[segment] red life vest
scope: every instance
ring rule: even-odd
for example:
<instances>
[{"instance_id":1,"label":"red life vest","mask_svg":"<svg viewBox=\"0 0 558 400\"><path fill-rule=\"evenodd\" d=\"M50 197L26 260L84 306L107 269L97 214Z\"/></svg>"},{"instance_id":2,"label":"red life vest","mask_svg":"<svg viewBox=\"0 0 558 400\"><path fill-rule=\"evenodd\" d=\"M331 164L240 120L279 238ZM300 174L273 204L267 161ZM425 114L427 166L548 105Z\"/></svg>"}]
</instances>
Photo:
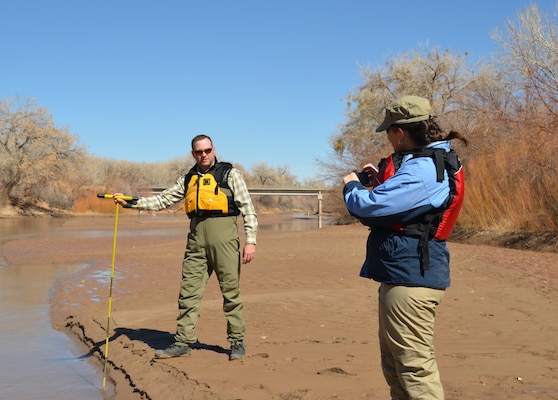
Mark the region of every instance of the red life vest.
<instances>
[{"instance_id":1,"label":"red life vest","mask_svg":"<svg viewBox=\"0 0 558 400\"><path fill-rule=\"evenodd\" d=\"M403 155L412 154L413 158L420 157L432 157L436 165L437 175L437 179L440 183L443 179L443 169L447 170L450 188L450 198L445 209L440 216L434 218L433 225L436 229L432 237L438 240L447 240L449 237L455 225L463 203L465 186L462 166L457 154L453 149L448 152L442 149L436 149L424 148L426 149L416 150L409 152L397 152L381 160L378 167L378 173L373 186L377 186L393 176L401 166ZM410 228L402 225L391 227L396 231L404 233Z\"/></svg>"}]
</instances>

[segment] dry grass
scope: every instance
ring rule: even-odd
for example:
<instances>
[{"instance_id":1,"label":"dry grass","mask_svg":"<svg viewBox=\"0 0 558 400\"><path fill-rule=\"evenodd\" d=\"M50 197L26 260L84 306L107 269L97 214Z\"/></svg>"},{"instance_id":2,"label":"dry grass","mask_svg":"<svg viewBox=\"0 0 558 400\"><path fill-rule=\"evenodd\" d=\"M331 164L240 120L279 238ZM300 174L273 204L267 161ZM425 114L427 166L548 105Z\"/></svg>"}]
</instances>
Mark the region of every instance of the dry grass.
<instances>
[{"instance_id":1,"label":"dry grass","mask_svg":"<svg viewBox=\"0 0 558 400\"><path fill-rule=\"evenodd\" d=\"M554 154L557 149L556 137L544 132L520 132L515 138L501 143L496 149L480 154L471 155L465 168L466 174L466 192L464 206L459 222L465 228L487 229L505 231L548 232L558 230L558 215L557 162Z\"/></svg>"},{"instance_id":2,"label":"dry grass","mask_svg":"<svg viewBox=\"0 0 558 400\"><path fill-rule=\"evenodd\" d=\"M92 213L99 214L110 214L115 212L115 205L113 201L108 199L102 199L97 197L96 193L92 193L84 197L79 198L74 202L73 213L84 214ZM137 213L137 210L121 209L119 212Z\"/></svg>"}]
</instances>

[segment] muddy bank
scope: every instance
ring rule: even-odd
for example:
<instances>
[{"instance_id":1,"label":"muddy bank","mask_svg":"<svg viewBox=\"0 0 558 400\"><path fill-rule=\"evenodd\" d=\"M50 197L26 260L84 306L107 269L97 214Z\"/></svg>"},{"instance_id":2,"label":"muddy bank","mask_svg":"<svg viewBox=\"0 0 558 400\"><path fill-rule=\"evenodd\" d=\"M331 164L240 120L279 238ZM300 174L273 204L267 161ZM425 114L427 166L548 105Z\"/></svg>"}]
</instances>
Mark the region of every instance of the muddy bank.
<instances>
[{"instance_id":1,"label":"muddy bank","mask_svg":"<svg viewBox=\"0 0 558 400\"><path fill-rule=\"evenodd\" d=\"M242 399L246 400L293 399L386 399L388 392L381 373L376 335L376 283L357 277L363 259L366 229L359 225L327 226L318 231L263 233L259 235L257 259L242 270L242 287L247 323L247 359L241 362L229 362L221 297L214 277L208 282L198 325L201 346L188 357L166 360L153 360L154 350L170 344L175 328L176 304L187 226L179 219L125 217L120 219L109 348L110 379L116 383L115 399ZM558 289L558 260L554 254L455 243L451 243L453 282L438 310L436 347L447 399L558 399L558 386L556 337L558 332L556 293ZM81 262L89 267L59 282L52 296L52 319L55 326L83 344L83 356L102 367L107 321L108 277L110 272L113 221L110 217L69 219L58 229L65 234L59 239L9 242L2 255L12 263L24 262L27 257L40 257L44 262L63 259L69 263Z\"/></svg>"}]
</instances>

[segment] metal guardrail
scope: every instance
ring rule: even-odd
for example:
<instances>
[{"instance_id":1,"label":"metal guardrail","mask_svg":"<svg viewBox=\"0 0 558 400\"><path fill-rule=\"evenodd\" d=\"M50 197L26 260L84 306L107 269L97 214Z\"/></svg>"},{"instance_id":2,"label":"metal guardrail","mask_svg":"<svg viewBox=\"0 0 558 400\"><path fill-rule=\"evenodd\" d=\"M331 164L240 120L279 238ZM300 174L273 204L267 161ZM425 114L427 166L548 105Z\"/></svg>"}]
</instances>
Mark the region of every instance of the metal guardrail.
<instances>
[{"instance_id":1,"label":"metal guardrail","mask_svg":"<svg viewBox=\"0 0 558 400\"><path fill-rule=\"evenodd\" d=\"M248 187L248 190L251 195L266 196L272 195L275 196L316 196L318 203L318 227L322 229L322 210L323 192L332 192L332 189L320 188L302 188L294 187L290 188L286 187ZM166 189L166 187L152 187L148 188L136 188L136 191L142 195L148 195L160 193Z\"/></svg>"},{"instance_id":2,"label":"metal guardrail","mask_svg":"<svg viewBox=\"0 0 558 400\"><path fill-rule=\"evenodd\" d=\"M252 194L265 195L317 195L317 193L329 192L333 189L321 188L310 188L288 187L248 187L248 191ZM135 188L135 191L139 193L150 193L150 194L163 192L167 187L154 187L149 187Z\"/></svg>"},{"instance_id":3,"label":"metal guardrail","mask_svg":"<svg viewBox=\"0 0 558 400\"><path fill-rule=\"evenodd\" d=\"M318 188L300 188L270 187L248 187L248 190L251 195L259 195L266 196L264 195L287 196L316 196L318 201L318 228L322 228L322 218L323 214L322 210L323 192L329 191L328 189Z\"/></svg>"},{"instance_id":4,"label":"metal guardrail","mask_svg":"<svg viewBox=\"0 0 558 400\"><path fill-rule=\"evenodd\" d=\"M316 196L321 193L329 191L329 189L319 188L296 188L274 187L248 187L248 191L252 194L257 195L293 195L302 196L307 195L312 196Z\"/></svg>"}]
</instances>

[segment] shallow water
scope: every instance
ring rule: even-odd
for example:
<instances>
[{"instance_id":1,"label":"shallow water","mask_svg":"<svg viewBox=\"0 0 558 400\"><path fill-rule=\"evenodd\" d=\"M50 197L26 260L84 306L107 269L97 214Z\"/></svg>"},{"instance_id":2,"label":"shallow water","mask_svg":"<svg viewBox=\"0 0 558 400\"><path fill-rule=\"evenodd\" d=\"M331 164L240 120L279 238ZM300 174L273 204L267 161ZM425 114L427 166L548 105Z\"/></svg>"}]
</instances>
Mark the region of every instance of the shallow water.
<instances>
[{"instance_id":1,"label":"shallow water","mask_svg":"<svg viewBox=\"0 0 558 400\"><path fill-rule=\"evenodd\" d=\"M49 238L59 238L65 234L55 229L64 223L64 219L40 218L17 218L15 219L0 219L0 344L0 362L2 369L0 376L0 399L14 399L37 400L46 399L69 400L91 400L104 398L101 388L103 374L86 361L79 359L80 351L68 336L52 328L49 313L49 293L57 280L85 267L85 265L44 265L10 266L2 256L1 246L12 240L34 237ZM295 215L282 216L278 222L260 224L260 231L297 231L318 228L317 216ZM146 231L119 231L118 236L145 235L156 235L165 234L160 230L155 229ZM112 236L112 231L86 231L78 234L87 237ZM75 238L76 232L72 232L67 238ZM108 396L112 393L112 388L107 387Z\"/></svg>"},{"instance_id":2,"label":"shallow water","mask_svg":"<svg viewBox=\"0 0 558 400\"><path fill-rule=\"evenodd\" d=\"M56 279L82 268L76 265L60 265L12 267L0 256L0 344L0 362L2 366L0 377L0 398L35 400L46 399L69 400L81 399L85 400L102 399L103 395L101 390L102 374L86 361L77 359L78 349L68 336L51 328L49 313L49 293ZM10 240L37 235L48 235L60 221L48 219L12 219L4 220L0 219L0 246Z\"/></svg>"}]
</instances>

